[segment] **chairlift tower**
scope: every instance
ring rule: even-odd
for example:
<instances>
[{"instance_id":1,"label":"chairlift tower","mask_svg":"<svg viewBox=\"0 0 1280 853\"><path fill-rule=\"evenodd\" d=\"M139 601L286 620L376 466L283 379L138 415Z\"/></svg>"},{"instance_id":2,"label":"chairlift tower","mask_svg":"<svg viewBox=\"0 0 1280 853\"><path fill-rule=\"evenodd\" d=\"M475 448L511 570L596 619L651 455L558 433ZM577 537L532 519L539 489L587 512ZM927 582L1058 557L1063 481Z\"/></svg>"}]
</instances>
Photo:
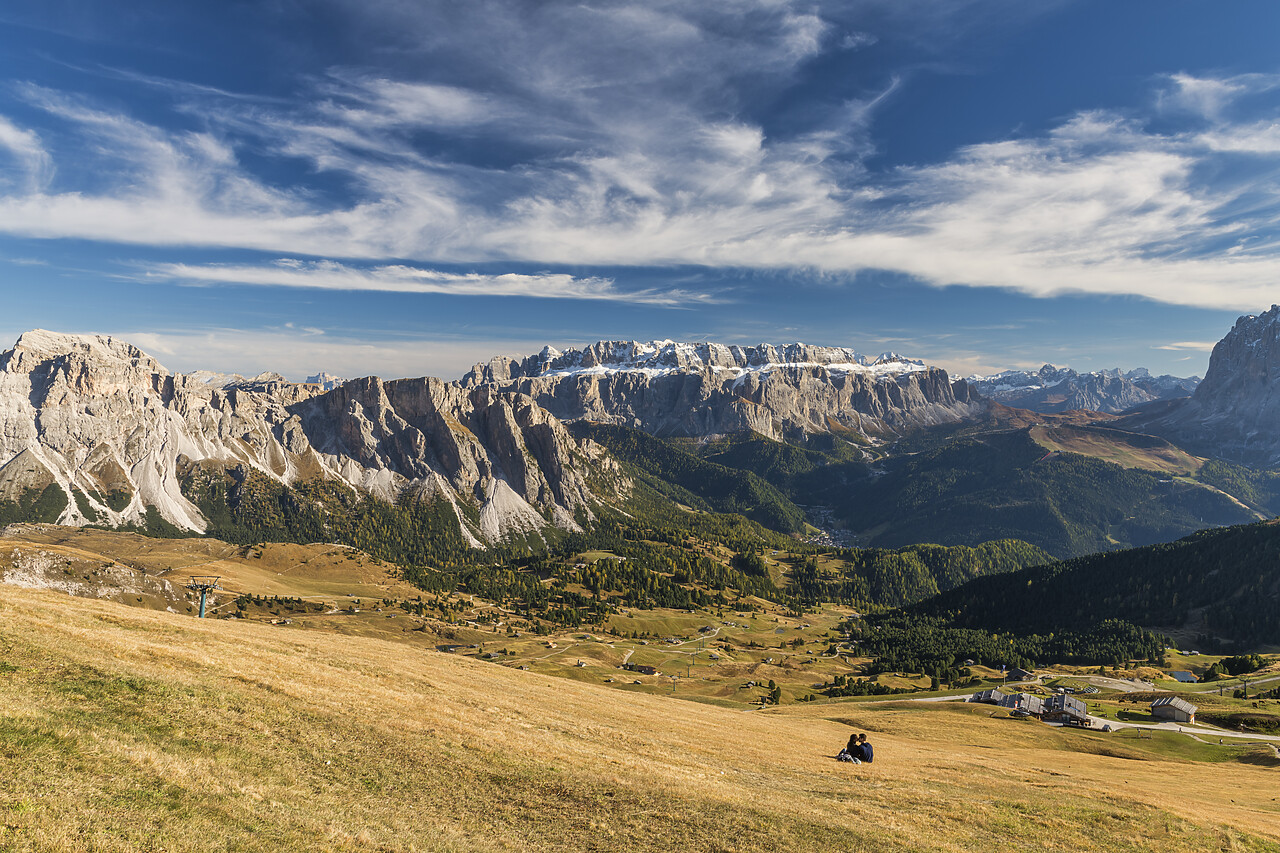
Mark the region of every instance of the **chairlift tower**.
<instances>
[{"instance_id":1,"label":"chairlift tower","mask_svg":"<svg viewBox=\"0 0 1280 853\"><path fill-rule=\"evenodd\" d=\"M222 589L219 584L220 576L193 576L185 587L190 590L200 592L199 618L205 618L206 610L206 599L209 591Z\"/></svg>"}]
</instances>

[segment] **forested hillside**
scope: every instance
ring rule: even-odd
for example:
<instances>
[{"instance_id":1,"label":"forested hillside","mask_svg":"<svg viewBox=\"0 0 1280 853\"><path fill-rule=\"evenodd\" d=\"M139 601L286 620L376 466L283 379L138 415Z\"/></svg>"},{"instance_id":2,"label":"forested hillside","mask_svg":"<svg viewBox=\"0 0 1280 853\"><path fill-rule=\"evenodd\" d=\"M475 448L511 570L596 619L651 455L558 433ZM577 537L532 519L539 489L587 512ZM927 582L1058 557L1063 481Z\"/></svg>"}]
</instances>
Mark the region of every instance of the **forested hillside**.
<instances>
[{"instance_id":1,"label":"forested hillside","mask_svg":"<svg viewBox=\"0 0 1280 853\"><path fill-rule=\"evenodd\" d=\"M769 482L794 502L805 505L828 504L838 501L852 483L868 476L868 449L834 435L811 436L803 447L770 439L754 433L744 433L689 445L704 459L732 468L750 472Z\"/></svg>"},{"instance_id":2,"label":"forested hillside","mask_svg":"<svg viewBox=\"0 0 1280 853\"><path fill-rule=\"evenodd\" d=\"M1280 514L1280 471L1254 469L1221 460L1209 459L1201 467L1196 475L1197 479L1224 491L1257 509L1271 515Z\"/></svg>"},{"instance_id":3,"label":"forested hillside","mask_svg":"<svg viewBox=\"0 0 1280 853\"><path fill-rule=\"evenodd\" d=\"M1280 476L1209 459L1193 476L1121 465L1083 453L1051 452L1031 435L1036 427L955 434L953 426L915 433L872 454L839 438L821 435L802 447L749 433L707 440L659 439L630 428L577 423L573 430L599 441L634 468L635 476L665 496L700 510L741 513L770 528L792 533L801 529L807 508L830 507L861 544L888 549L923 543L975 546L999 539L1022 539L1058 559L1169 541L1203 528L1251 522L1259 515L1280 510ZM1124 437L1131 444L1146 437L1099 431Z\"/></svg>"},{"instance_id":4,"label":"forested hillside","mask_svg":"<svg viewBox=\"0 0 1280 853\"><path fill-rule=\"evenodd\" d=\"M976 578L1049 562L1053 559L1044 551L1023 541L1007 539L984 543L978 547L919 545L895 549L843 549L818 556L798 557L791 573L790 590L803 601L812 602L827 600L842 602L863 608L898 607L927 598Z\"/></svg>"},{"instance_id":5,"label":"forested hillside","mask_svg":"<svg viewBox=\"0 0 1280 853\"><path fill-rule=\"evenodd\" d=\"M855 620L848 626L859 653L874 657L870 672L906 671L927 673L942 682L955 683L961 679L968 660L987 667L1029 668L1049 662L1088 665L1123 665L1132 660L1160 661L1165 643L1159 635L1120 620L1106 620L1085 629L1015 633L1007 633L969 627L957 627L941 617L895 612L863 623Z\"/></svg>"},{"instance_id":6,"label":"forested hillside","mask_svg":"<svg viewBox=\"0 0 1280 853\"><path fill-rule=\"evenodd\" d=\"M1175 542L1083 557L1003 575L981 578L912 607L915 615L945 617L951 625L1028 634L1087 629L1103 620L1118 619L1151 627L1170 628L1183 627L1246 646L1280 643L1280 523L1268 522L1201 532Z\"/></svg>"},{"instance_id":7,"label":"forested hillside","mask_svg":"<svg viewBox=\"0 0 1280 853\"><path fill-rule=\"evenodd\" d=\"M805 528L805 514L776 487L750 470L730 467L705 460L681 447L678 443L664 440L634 429L579 421L571 426L572 433L580 437L588 437L602 444L618 459L632 467L636 476L657 491L676 501L700 510L741 514L770 528L784 532L799 532ZM768 442L779 447L789 447L776 442Z\"/></svg>"},{"instance_id":8,"label":"forested hillside","mask_svg":"<svg viewBox=\"0 0 1280 853\"><path fill-rule=\"evenodd\" d=\"M1000 538L1021 538L1060 558L1172 540L1195 530L1250 521L1257 516L1228 497L1198 485L1166 475L1129 468L1073 453L1050 453L1032 439L1026 429L959 438L931 451L884 461L881 476L856 483L839 512L851 529L866 537L867 544L890 547L919 542L972 545Z\"/></svg>"}]
</instances>

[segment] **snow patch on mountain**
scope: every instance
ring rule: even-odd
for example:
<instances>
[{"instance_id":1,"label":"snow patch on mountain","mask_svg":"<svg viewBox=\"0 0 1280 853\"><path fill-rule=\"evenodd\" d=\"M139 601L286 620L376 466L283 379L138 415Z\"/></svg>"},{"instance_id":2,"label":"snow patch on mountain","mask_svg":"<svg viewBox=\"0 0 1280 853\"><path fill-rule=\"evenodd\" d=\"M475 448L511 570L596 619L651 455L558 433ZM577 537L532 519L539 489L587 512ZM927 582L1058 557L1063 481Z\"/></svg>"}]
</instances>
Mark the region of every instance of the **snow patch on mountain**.
<instances>
[{"instance_id":1,"label":"snow patch on mountain","mask_svg":"<svg viewBox=\"0 0 1280 853\"><path fill-rule=\"evenodd\" d=\"M691 371L709 371L736 380L751 373L766 374L776 370L794 368L822 368L834 375L853 373L890 377L928 369L922 361L906 358L890 352L871 359L849 348L814 346L798 343L782 346L767 344L749 347L711 343L693 343L662 340L646 342L626 341L601 341L583 348L561 351L549 346L522 362L520 375L559 378L582 375L600 376L617 373L634 373L653 378Z\"/></svg>"},{"instance_id":2,"label":"snow patch on mountain","mask_svg":"<svg viewBox=\"0 0 1280 853\"><path fill-rule=\"evenodd\" d=\"M584 420L630 426L658 435L707 436L752 431L774 439L802 440L813 434L852 433L872 443L906 428L959 422L982 405L971 399L966 382L952 383L945 370L888 351L872 359L851 348L803 344L742 346L705 342L661 341L604 341L562 351L549 346L523 359L498 358L477 365L459 382L463 388L494 387L526 394L562 421Z\"/></svg>"}]
</instances>

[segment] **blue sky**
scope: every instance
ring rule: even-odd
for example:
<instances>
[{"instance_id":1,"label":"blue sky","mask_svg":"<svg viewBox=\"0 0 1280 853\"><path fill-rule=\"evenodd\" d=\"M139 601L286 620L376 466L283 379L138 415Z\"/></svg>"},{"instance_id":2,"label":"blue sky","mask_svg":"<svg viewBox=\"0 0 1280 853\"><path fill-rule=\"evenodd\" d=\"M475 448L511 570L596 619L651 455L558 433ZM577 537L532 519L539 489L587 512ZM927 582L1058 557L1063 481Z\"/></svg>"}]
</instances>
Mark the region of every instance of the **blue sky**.
<instances>
[{"instance_id":1,"label":"blue sky","mask_svg":"<svg viewBox=\"0 0 1280 853\"><path fill-rule=\"evenodd\" d=\"M914 355L962 374L1053 362L1087 370L1115 366L1202 374L1210 348L1238 316L1280 302L1280 50L1280 4L1267 2L924 0L525 1L283 0L181 4L156 0L10 0L0 15L0 339L34 327L125 336L175 370L456 376L477 359L612 338L824 343Z\"/></svg>"}]
</instances>

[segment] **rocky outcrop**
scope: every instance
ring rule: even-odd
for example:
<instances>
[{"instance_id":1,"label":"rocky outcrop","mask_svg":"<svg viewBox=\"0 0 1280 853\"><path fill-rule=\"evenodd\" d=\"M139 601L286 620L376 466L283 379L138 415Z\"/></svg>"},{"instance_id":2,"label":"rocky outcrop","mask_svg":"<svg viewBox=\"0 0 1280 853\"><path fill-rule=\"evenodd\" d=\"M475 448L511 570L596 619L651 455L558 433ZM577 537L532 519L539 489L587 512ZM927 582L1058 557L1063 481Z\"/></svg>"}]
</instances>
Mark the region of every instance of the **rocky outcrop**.
<instances>
[{"instance_id":1,"label":"rocky outcrop","mask_svg":"<svg viewBox=\"0 0 1280 853\"><path fill-rule=\"evenodd\" d=\"M460 383L465 387L493 387L526 395L561 420L582 419L634 427L659 436L705 436L750 430L775 439L798 440L815 433L855 433L872 438L916 427L958 422L982 406L963 380L953 383L945 371L889 353L870 359L850 349L804 345L739 347L710 343L603 341L564 353L550 347L519 361L503 358L475 366Z\"/></svg>"},{"instance_id":2,"label":"rocky outcrop","mask_svg":"<svg viewBox=\"0 0 1280 853\"><path fill-rule=\"evenodd\" d=\"M1257 465L1272 466L1280 464L1280 306L1274 305L1263 314L1240 316L1231 330L1214 347L1204 379L1190 398L1148 408L1119 422L1126 428L1153 432L1200 453Z\"/></svg>"},{"instance_id":3,"label":"rocky outcrop","mask_svg":"<svg viewBox=\"0 0 1280 853\"><path fill-rule=\"evenodd\" d=\"M1037 371L1009 371L987 376L972 376L967 379L971 388L984 397L1004 405L1044 413L1059 413L1069 411L1093 411L1114 414L1152 401L1189 396L1200 382L1198 377L1182 378L1165 375L1153 377L1144 367L1123 374L1118 368L1081 374L1069 368L1060 368L1047 364Z\"/></svg>"},{"instance_id":4,"label":"rocky outcrop","mask_svg":"<svg viewBox=\"0 0 1280 853\"><path fill-rule=\"evenodd\" d=\"M109 337L63 335L38 330L22 335L13 349L0 356L0 499L16 499L23 491L57 485L68 497L59 523L140 523L152 506L170 523L189 530L204 531L206 520L181 490L180 471L192 462L248 467L286 484L313 477L329 478L389 500L406 492L445 498L453 504L465 537L480 545L553 525L573 530L599 500L588 484L590 479L611 480L611 491L626 487L610 458L594 444L575 441L558 421L528 398L490 388L464 388L432 379L384 381L374 378L351 381L325 392L319 383L294 384L268 373L250 380L210 381L211 374L173 375L135 346Z\"/></svg>"}]
</instances>

